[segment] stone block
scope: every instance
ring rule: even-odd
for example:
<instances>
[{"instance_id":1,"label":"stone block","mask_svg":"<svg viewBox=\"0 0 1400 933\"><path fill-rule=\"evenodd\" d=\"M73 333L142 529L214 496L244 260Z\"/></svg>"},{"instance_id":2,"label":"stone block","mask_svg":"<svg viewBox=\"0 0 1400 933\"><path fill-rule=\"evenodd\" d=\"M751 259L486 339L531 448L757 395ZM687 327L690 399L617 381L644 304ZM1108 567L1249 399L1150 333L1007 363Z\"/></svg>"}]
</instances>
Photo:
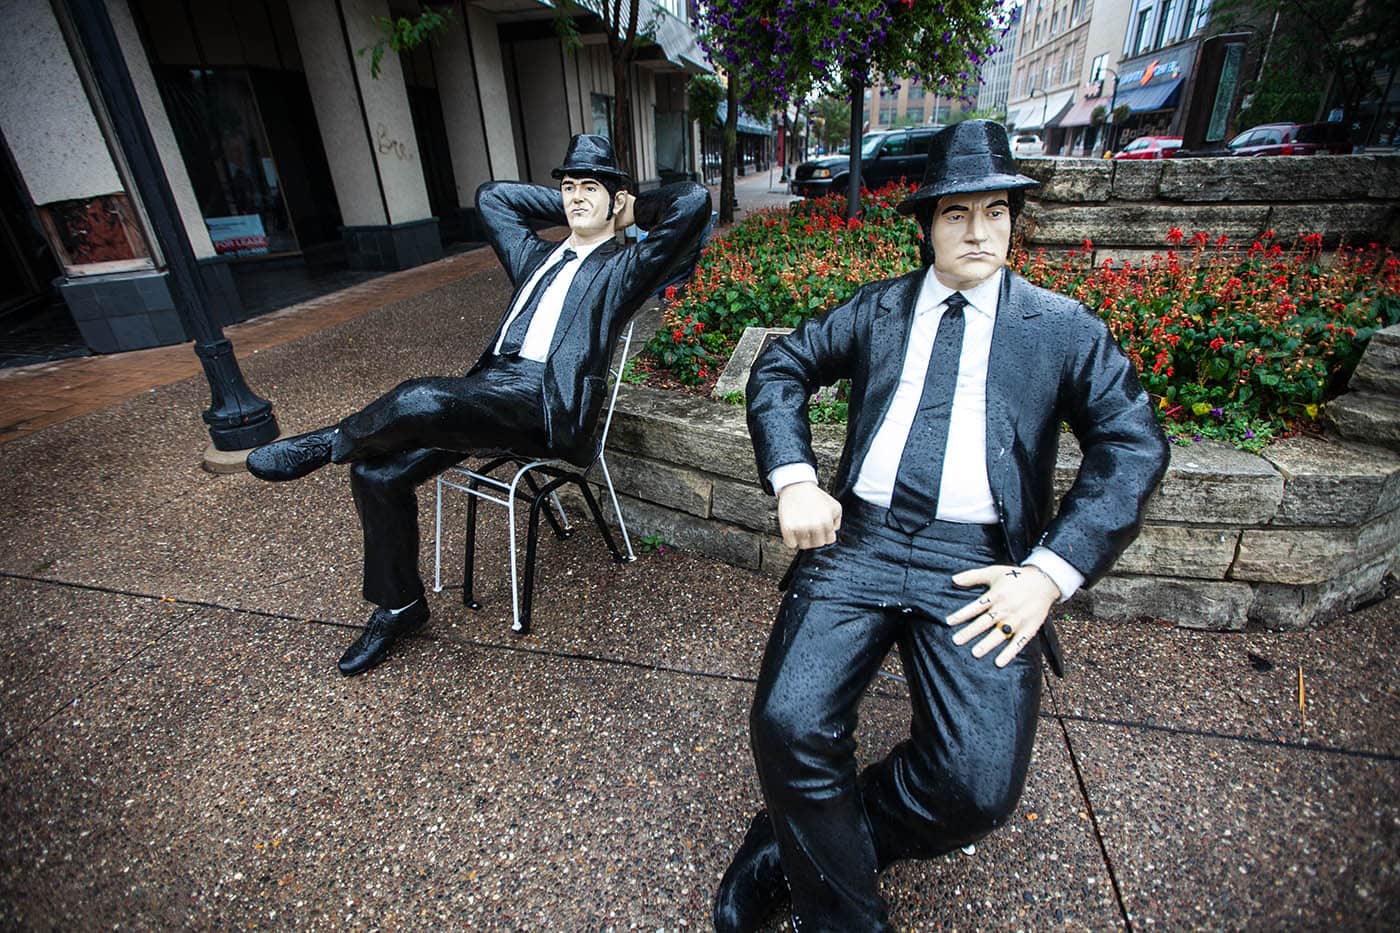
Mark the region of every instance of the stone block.
<instances>
[{"instance_id":1,"label":"stone block","mask_svg":"<svg viewBox=\"0 0 1400 933\"><path fill-rule=\"evenodd\" d=\"M1344 438L1361 443L1385 447L1394 450L1400 450L1400 399L1369 392L1351 392L1327 403L1323 411L1328 420Z\"/></svg>"},{"instance_id":2,"label":"stone block","mask_svg":"<svg viewBox=\"0 0 1400 933\"><path fill-rule=\"evenodd\" d=\"M1118 573L1215 580L1224 579L1234 559L1241 530L1177 525L1162 525L1146 524L1138 537L1126 550L1114 566Z\"/></svg>"},{"instance_id":3,"label":"stone block","mask_svg":"<svg viewBox=\"0 0 1400 933\"><path fill-rule=\"evenodd\" d=\"M1400 541L1400 509L1379 517L1359 527L1248 529L1242 532L1238 554L1229 574L1232 579L1254 582L1297 585L1322 583L1391 552Z\"/></svg>"},{"instance_id":4,"label":"stone block","mask_svg":"<svg viewBox=\"0 0 1400 933\"><path fill-rule=\"evenodd\" d=\"M1364 391L1400 399L1400 323L1374 333L1362 357L1349 382L1349 388L1353 391Z\"/></svg>"},{"instance_id":5,"label":"stone block","mask_svg":"<svg viewBox=\"0 0 1400 933\"><path fill-rule=\"evenodd\" d=\"M716 479L713 483L711 502L711 518L769 534L776 534L778 530L776 500L755 485Z\"/></svg>"},{"instance_id":6,"label":"stone block","mask_svg":"<svg viewBox=\"0 0 1400 933\"><path fill-rule=\"evenodd\" d=\"M1162 173L1158 193L1162 199L1192 202L1249 202L1330 201L1366 198L1372 186L1375 161L1365 158L1355 159L1348 157L1328 157L1322 162L1312 158L1284 157L1266 159L1233 157L1166 160L1162 162ZM1319 171L1325 171L1326 184L1319 184ZM1316 210L1316 204L1301 209Z\"/></svg>"},{"instance_id":7,"label":"stone block","mask_svg":"<svg viewBox=\"0 0 1400 933\"><path fill-rule=\"evenodd\" d=\"M776 580L780 580L786 573L798 553L797 549L787 547L779 537L771 536L764 536L760 541L761 553L761 565L760 572Z\"/></svg>"},{"instance_id":8,"label":"stone block","mask_svg":"<svg viewBox=\"0 0 1400 933\"><path fill-rule=\"evenodd\" d=\"M1400 456L1380 448L1297 436L1265 448L1261 456L1277 468L1284 482L1283 496L1273 522L1275 526L1304 525L1358 525L1400 507Z\"/></svg>"},{"instance_id":9,"label":"stone block","mask_svg":"<svg viewBox=\"0 0 1400 933\"><path fill-rule=\"evenodd\" d=\"M712 398L719 400L734 392L744 393L751 369L758 356L769 346L772 340L792 332L793 328L776 328L746 327L710 394Z\"/></svg>"},{"instance_id":10,"label":"stone block","mask_svg":"<svg viewBox=\"0 0 1400 933\"><path fill-rule=\"evenodd\" d=\"M667 542L734 566L752 570L760 569L760 535L718 522L675 512L651 503L625 496L621 498L623 511L634 539L657 534Z\"/></svg>"},{"instance_id":11,"label":"stone block","mask_svg":"<svg viewBox=\"0 0 1400 933\"><path fill-rule=\"evenodd\" d=\"M1371 241L1386 242L1400 215L1400 206L1394 200L1387 202L1348 202L1317 204L1275 204L1270 210L1268 227L1275 230L1280 240L1286 244L1297 234L1321 232L1325 244L1331 246L1343 241L1355 245ZM1319 190L1326 190L1326 186L1319 185Z\"/></svg>"},{"instance_id":12,"label":"stone block","mask_svg":"<svg viewBox=\"0 0 1400 933\"><path fill-rule=\"evenodd\" d=\"M1027 196L1037 201L1060 202L1103 202L1109 199L1112 186L1112 165L1104 162L1087 160L1034 159L1021 161L1022 173L1039 181L1041 186L1030 191Z\"/></svg>"},{"instance_id":13,"label":"stone block","mask_svg":"<svg viewBox=\"0 0 1400 933\"><path fill-rule=\"evenodd\" d=\"M1382 154L1384 155L1355 156L1351 158L1367 158L1373 160L1371 183L1367 193L1367 197L1383 200L1395 199L1397 191L1400 191L1400 154Z\"/></svg>"},{"instance_id":14,"label":"stone block","mask_svg":"<svg viewBox=\"0 0 1400 933\"><path fill-rule=\"evenodd\" d=\"M757 475L742 406L723 405L710 400L652 388L624 385L620 391L609 439L609 450L617 450L644 458L687 465L703 471L755 483Z\"/></svg>"},{"instance_id":15,"label":"stone block","mask_svg":"<svg viewBox=\"0 0 1400 933\"><path fill-rule=\"evenodd\" d=\"M1274 515L1284 493L1284 480L1267 461L1219 442L1203 441L1185 447L1172 445L1169 467L1161 485L1148 504L1146 521L1187 521L1200 524L1223 525L1266 524Z\"/></svg>"},{"instance_id":16,"label":"stone block","mask_svg":"<svg viewBox=\"0 0 1400 933\"><path fill-rule=\"evenodd\" d=\"M1026 210L1031 223L1027 241L1030 246L1078 245L1084 238L1092 239L1098 247L1124 246L1162 249L1166 233L1175 226L1189 232L1204 230L1215 236L1224 234L1234 241L1252 239L1266 229L1270 209L1264 205L1195 205L1114 203L1102 206L1054 205L1042 204Z\"/></svg>"},{"instance_id":17,"label":"stone block","mask_svg":"<svg viewBox=\"0 0 1400 933\"><path fill-rule=\"evenodd\" d=\"M620 452L614 452L608 455L608 465L617 492L660 505L680 510L701 518L709 518L713 480L697 471L653 460L637 458Z\"/></svg>"},{"instance_id":18,"label":"stone block","mask_svg":"<svg viewBox=\"0 0 1400 933\"><path fill-rule=\"evenodd\" d=\"M1353 609L1382 593L1384 579L1397 558L1392 554L1363 565L1335 578L1311 585L1260 584L1256 587L1254 600L1249 610L1249 621L1252 626L1273 630L1293 630L1317 626Z\"/></svg>"},{"instance_id":19,"label":"stone block","mask_svg":"<svg viewBox=\"0 0 1400 933\"><path fill-rule=\"evenodd\" d=\"M1109 163L1112 168L1111 191L1113 199L1132 201L1149 201L1156 198L1161 178L1163 162L1143 160L1124 161Z\"/></svg>"},{"instance_id":20,"label":"stone block","mask_svg":"<svg viewBox=\"0 0 1400 933\"><path fill-rule=\"evenodd\" d=\"M1103 579L1087 591L1089 611L1096 617L1112 620L1145 616L1170 622L1180 627L1217 631L1239 631L1245 628L1249 609L1253 598L1253 589L1247 584L1228 582L1213 582L1165 577L1120 575L1116 573Z\"/></svg>"},{"instance_id":21,"label":"stone block","mask_svg":"<svg viewBox=\"0 0 1400 933\"><path fill-rule=\"evenodd\" d=\"M686 466L749 483L757 483L757 474L743 406L731 405L708 399L641 386L622 386L609 439L609 448L642 457ZM844 425L814 425L811 432L820 476L829 481L836 469L844 437Z\"/></svg>"}]
</instances>

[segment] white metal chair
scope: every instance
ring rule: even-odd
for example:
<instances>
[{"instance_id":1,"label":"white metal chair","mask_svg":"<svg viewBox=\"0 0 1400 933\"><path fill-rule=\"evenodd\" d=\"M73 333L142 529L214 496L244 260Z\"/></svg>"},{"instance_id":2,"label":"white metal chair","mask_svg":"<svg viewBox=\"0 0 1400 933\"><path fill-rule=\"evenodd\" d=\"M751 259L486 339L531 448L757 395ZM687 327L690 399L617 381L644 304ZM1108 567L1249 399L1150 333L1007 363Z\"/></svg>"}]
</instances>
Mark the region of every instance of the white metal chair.
<instances>
[{"instance_id":1,"label":"white metal chair","mask_svg":"<svg viewBox=\"0 0 1400 933\"><path fill-rule=\"evenodd\" d=\"M569 538L573 529L556 491L569 482L577 486L613 558L621 564L636 559L605 458L606 443L633 334L633 323L629 323L624 333L618 367L609 369L613 382L599 444L599 452L593 464L582 470L558 459L531 460L510 455L498 457L475 469L460 465L449 468L436 478L434 592L441 592L443 502L445 488L468 493L466 538L463 579L463 602L468 608L479 609L473 589L477 500L493 502L506 507L509 525L509 558L512 595L513 631L525 635L530 629L539 521L542 511L558 538ZM626 551L625 555L619 550L586 479L596 464L610 499ZM518 566L516 538L516 501L529 502L530 512L522 594ZM506 466L515 468L510 477L491 475Z\"/></svg>"}]
</instances>

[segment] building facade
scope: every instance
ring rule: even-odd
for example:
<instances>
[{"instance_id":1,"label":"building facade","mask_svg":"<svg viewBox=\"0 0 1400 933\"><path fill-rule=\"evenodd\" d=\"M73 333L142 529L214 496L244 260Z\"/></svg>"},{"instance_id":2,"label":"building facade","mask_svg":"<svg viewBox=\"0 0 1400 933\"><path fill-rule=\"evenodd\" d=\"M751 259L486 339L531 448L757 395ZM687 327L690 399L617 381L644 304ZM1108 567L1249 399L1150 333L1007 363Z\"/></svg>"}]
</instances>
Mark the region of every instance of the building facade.
<instances>
[{"instance_id":1,"label":"building facade","mask_svg":"<svg viewBox=\"0 0 1400 933\"><path fill-rule=\"evenodd\" d=\"M1121 56L1121 49L1132 5L1124 0L1099 0L1091 5L1085 46L1085 60L1075 103L1056 123L1063 130L1061 154L1077 156L1099 156L1104 150L1111 127L1109 119L1111 99Z\"/></svg>"},{"instance_id":2,"label":"building facade","mask_svg":"<svg viewBox=\"0 0 1400 933\"><path fill-rule=\"evenodd\" d=\"M1096 0L1029 0L1023 11L1008 101L1007 124L1017 131L1041 133L1047 154L1057 154L1063 147L1066 132L1057 123L1074 102L1079 89L1088 46L1089 23Z\"/></svg>"},{"instance_id":3,"label":"building facade","mask_svg":"<svg viewBox=\"0 0 1400 933\"><path fill-rule=\"evenodd\" d=\"M1210 22L1210 0L1133 0L1121 46L1121 55L1110 101L1124 118L1114 126L1108 148L1117 149L1141 135L1183 136L1196 92L1208 90L1197 82L1202 50ZM1241 62L1234 63L1232 81L1239 82ZM1224 132L1222 128L1213 142L1219 142ZM1226 95L1226 112L1231 95Z\"/></svg>"},{"instance_id":4,"label":"building facade","mask_svg":"<svg viewBox=\"0 0 1400 933\"><path fill-rule=\"evenodd\" d=\"M574 20L581 44L574 50L555 31L556 10L542 0L456 0L446 29L408 54L384 53L374 76L369 52L381 39L376 18L418 15L418 5L394 0L262 0L245 4L193 3L183 0L106 0L105 5L188 239L221 325L246 316L232 269L326 258L360 269L401 269L438 258L445 242L480 239L473 201L477 186L490 179L523 179L546 184L572 133L612 133L615 103L612 65L599 18L585 13ZM0 41L17 77L0 87L0 127L9 175L1 200L7 228L29 233L27 248L0 250L12 284L0 307L36 300L54 283L91 349L103 352L178 342L189 338L176 312L168 272L93 76L90 50L80 41L66 0L0 0L11 24ZM630 68L632 145L639 188L697 170L697 131L686 117L685 80L708 68L684 19L684 0L659 0L647 5L647 31L655 40Z\"/></svg>"},{"instance_id":5,"label":"building facade","mask_svg":"<svg viewBox=\"0 0 1400 933\"><path fill-rule=\"evenodd\" d=\"M981 82L975 108L983 114L998 115L1003 118L1007 115L1009 97L1012 84L1012 75L1020 32L1021 8L1017 7L1012 12L1007 31L1000 41L1000 48L984 62L979 74Z\"/></svg>"}]
</instances>

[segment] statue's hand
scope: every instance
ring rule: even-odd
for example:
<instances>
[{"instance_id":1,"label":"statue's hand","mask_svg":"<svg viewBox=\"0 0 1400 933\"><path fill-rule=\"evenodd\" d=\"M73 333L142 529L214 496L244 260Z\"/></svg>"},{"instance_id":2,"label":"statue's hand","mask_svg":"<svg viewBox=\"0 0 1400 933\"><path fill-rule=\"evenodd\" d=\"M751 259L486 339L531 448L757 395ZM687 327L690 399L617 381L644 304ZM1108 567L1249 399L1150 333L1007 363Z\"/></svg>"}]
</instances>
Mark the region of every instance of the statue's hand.
<instances>
[{"instance_id":1,"label":"statue's hand","mask_svg":"<svg viewBox=\"0 0 1400 933\"><path fill-rule=\"evenodd\" d=\"M778 519L784 543L790 547L800 549L816 548L833 543L841 523L842 509L840 503L828 494L816 483L808 481L796 483L783 487L778 497Z\"/></svg>"},{"instance_id":2,"label":"statue's hand","mask_svg":"<svg viewBox=\"0 0 1400 933\"><path fill-rule=\"evenodd\" d=\"M992 565L968 570L952 576L952 582L959 587L987 587L983 594L947 617L948 626L964 625L953 637L954 644L965 645L979 636L984 636L971 648L974 657L981 658L998 648L1002 648L995 661L997 667L1005 667L1030 641L1040 630L1051 608L1060 595L1058 587L1044 572L1033 566Z\"/></svg>"}]
</instances>

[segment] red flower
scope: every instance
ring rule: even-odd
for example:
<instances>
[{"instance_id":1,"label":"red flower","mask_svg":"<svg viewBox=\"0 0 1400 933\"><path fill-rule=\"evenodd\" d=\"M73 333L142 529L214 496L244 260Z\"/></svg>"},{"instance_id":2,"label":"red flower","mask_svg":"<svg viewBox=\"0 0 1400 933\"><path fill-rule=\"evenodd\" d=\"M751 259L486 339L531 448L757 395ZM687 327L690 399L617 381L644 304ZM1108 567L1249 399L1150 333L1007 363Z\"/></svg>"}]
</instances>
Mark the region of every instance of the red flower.
<instances>
[{"instance_id":1,"label":"red flower","mask_svg":"<svg viewBox=\"0 0 1400 933\"><path fill-rule=\"evenodd\" d=\"M1166 242L1172 245L1178 245L1184 238L1184 233L1179 227L1174 226L1169 229L1166 238Z\"/></svg>"},{"instance_id":2,"label":"red flower","mask_svg":"<svg viewBox=\"0 0 1400 933\"><path fill-rule=\"evenodd\" d=\"M1217 336L1211 341L1209 345L1212 350L1219 351L1225 344L1223 337Z\"/></svg>"},{"instance_id":3,"label":"red flower","mask_svg":"<svg viewBox=\"0 0 1400 933\"><path fill-rule=\"evenodd\" d=\"M667 301L675 301L677 290L676 286L672 285L667 287L665 290L664 296Z\"/></svg>"}]
</instances>

